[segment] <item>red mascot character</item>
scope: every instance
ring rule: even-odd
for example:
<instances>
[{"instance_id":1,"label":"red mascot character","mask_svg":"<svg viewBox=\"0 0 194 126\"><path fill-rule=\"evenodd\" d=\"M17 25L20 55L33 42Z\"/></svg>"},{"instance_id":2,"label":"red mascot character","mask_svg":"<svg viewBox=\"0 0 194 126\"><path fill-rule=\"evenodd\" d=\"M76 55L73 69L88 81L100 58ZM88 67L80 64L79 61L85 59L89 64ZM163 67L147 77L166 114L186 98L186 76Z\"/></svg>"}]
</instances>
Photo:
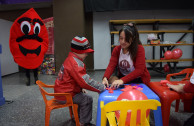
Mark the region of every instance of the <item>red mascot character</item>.
<instances>
[{"instance_id":1,"label":"red mascot character","mask_svg":"<svg viewBox=\"0 0 194 126\"><path fill-rule=\"evenodd\" d=\"M27 85L30 85L30 78L29 69L33 69L35 73L34 72L35 82L38 78L37 77L38 68L41 64L43 62L44 56L48 48L48 41L49 41L48 37L48 33L45 25L42 20L33 8L31 8L26 12L15 20L11 28L10 33L10 38L9 42L10 50L13 56L15 62L20 66L26 69L27 71L26 75L28 79Z\"/></svg>"}]
</instances>

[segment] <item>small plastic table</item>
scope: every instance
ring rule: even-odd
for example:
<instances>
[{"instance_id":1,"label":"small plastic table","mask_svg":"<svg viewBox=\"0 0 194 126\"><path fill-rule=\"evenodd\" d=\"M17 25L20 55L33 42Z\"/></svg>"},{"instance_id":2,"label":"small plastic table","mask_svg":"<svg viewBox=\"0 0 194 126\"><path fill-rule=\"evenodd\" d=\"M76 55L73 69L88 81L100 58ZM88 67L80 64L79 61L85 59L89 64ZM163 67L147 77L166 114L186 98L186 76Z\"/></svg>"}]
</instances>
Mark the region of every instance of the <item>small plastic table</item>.
<instances>
[{"instance_id":1,"label":"small plastic table","mask_svg":"<svg viewBox=\"0 0 194 126\"><path fill-rule=\"evenodd\" d=\"M98 100L97 113L96 126L101 126L101 113L100 102L103 101L104 101L104 104L106 104L113 101L116 101L118 96L122 93L121 89L123 88L119 88L115 90L113 90L113 93L109 93L109 90L106 90L100 94ZM143 88L142 92L149 98L147 99L154 99L160 101L160 99L149 87L142 83L141 84L137 84L137 85L141 85ZM155 126L163 126L162 118L161 107L158 107L157 110L153 110L154 114L155 124ZM127 85L126 83L125 85Z\"/></svg>"}]
</instances>

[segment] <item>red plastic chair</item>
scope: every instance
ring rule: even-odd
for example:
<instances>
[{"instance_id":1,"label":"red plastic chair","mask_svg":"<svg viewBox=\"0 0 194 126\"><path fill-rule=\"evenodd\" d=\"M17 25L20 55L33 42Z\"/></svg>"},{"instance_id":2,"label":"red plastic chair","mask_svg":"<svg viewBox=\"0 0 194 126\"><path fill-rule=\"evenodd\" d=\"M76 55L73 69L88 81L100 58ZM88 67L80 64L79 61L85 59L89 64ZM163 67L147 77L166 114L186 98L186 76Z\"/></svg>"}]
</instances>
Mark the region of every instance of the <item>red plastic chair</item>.
<instances>
[{"instance_id":1,"label":"red plastic chair","mask_svg":"<svg viewBox=\"0 0 194 126\"><path fill-rule=\"evenodd\" d=\"M148 86L160 97L161 104L162 116L163 120L163 124L164 126L168 126L169 125L169 121L170 111L171 104L175 99L176 101L175 112L178 112L180 100L184 103L184 111L189 112L191 112L191 106L192 98L194 95L191 93L178 93L174 91L171 91L168 87L164 86L162 86L160 82L150 82ZM187 68L177 73L169 74L166 76L166 80L170 81L173 84L184 83L184 82L189 80L191 76L194 71L194 69L190 68ZM180 81L172 81L169 79L173 76L182 75L185 74L186 74L185 78L184 78Z\"/></svg>"},{"instance_id":2,"label":"red plastic chair","mask_svg":"<svg viewBox=\"0 0 194 126\"><path fill-rule=\"evenodd\" d=\"M194 71L194 69L190 68L186 68L188 69L185 69L181 71L178 73L169 74L166 76L166 80L170 81L170 80L171 77L174 76L185 74L186 74L185 78L184 78L180 81L171 81L172 82L175 84L177 84L185 81L189 81L191 76L192 76L192 75ZM193 96L191 93L185 93L181 95L182 102L184 102L184 111L189 112L191 111L191 106L190 108L191 104L191 100ZM178 112L180 100L176 100L176 106L175 111Z\"/></svg>"},{"instance_id":3,"label":"red plastic chair","mask_svg":"<svg viewBox=\"0 0 194 126\"><path fill-rule=\"evenodd\" d=\"M73 104L73 102L71 94L67 93L49 93L45 90L43 89L46 88L54 88L54 85L47 85L41 81L39 80L37 80L36 83L39 87L41 93L43 97L45 104L45 126L49 126L50 114L53 109L57 109L67 107L69 107L70 115L72 120L72 114L74 114L75 122L76 122L76 126L80 126L79 122L78 111L77 113L78 106L77 104ZM66 97L66 104L61 104L57 102L55 98L53 98L49 100L48 101L47 96L62 96ZM73 112L72 110L73 108Z\"/></svg>"}]
</instances>

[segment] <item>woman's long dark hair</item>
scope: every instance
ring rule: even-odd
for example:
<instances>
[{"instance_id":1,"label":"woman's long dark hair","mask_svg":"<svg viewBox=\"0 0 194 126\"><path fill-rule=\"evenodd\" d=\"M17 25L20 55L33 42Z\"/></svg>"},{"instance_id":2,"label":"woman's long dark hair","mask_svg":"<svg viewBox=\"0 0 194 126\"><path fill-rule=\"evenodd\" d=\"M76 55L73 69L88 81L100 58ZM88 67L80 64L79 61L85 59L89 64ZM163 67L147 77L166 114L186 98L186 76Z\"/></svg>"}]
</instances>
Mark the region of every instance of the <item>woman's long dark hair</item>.
<instances>
[{"instance_id":1,"label":"woman's long dark hair","mask_svg":"<svg viewBox=\"0 0 194 126\"><path fill-rule=\"evenodd\" d=\"M129 53L131 56L133 61L135 60L138 48L138 45L141 44L142 44L139 38L139 34L135 24L133 23L127 23L129 24L125 24L121 30L119 32L119 36L120 38L120 34L123 30L125 34L125 40L126 42L130 42L130 39L132 39L130 46L128 48Z\"/></svg>"}]
</instances>

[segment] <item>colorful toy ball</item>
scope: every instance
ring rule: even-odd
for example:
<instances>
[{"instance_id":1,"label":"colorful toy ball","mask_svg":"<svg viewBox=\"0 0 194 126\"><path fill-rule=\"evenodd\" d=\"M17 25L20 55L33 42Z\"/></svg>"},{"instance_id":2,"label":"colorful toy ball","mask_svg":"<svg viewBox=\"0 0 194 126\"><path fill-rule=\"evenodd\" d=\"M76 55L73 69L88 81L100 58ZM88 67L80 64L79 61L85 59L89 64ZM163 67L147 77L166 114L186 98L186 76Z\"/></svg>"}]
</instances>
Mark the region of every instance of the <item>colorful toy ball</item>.
<instances>
[{"instance_id":1,"label":"colorful toy ball","mask_svg":"<svg viewBox=\"0 0 194 126\"><path fill-rule=\"evenodd\" d=\"M179 48L177 48L172 51L173 55L173 59L179 59L182 55L183 53L181 49Z\"/></svg>"},{"instance_id":2,"label":"colorful toy ball","mask_svg":"<svg viewBox=\"0 0 194 126\"><path fill-rule=\"evenodd\" d=\"M167 60L174 58L173 57L173 53L172 52L168 50L168 52L167 50L164 54L164 58Z\"/></svg>"},{"instance_id":3,"label":"colorful toy ball","mask_svg":"<svg viewBox=\"0 0 194 126\"><path fill-rule=\"evenodd\" d=\"M39 67L42 63L44 58L44 54L45 54L48 48L48 33L45 25L43 21L32 7L31 9L30 9L15 20L10 30L10 38L9 42L10 50L13 56L15 62L20 66L27 69L34 69Z\"/></svg>"},{"instance_id":4,"label":"colorful toy ball","mask_svg":"<svg viewBox=\"0 0 194 126\"><path fill-rule=\"evenodd\" d=\"M124 92L118 96L117 101L122 101L137 100L146 100L148 99L146 95L142 92L138 90L134 89L130 90ZM128 112L126 121L126 125L130 125L131 113L131 112L129 109ZM139 124L141 120L141 112L139 109L137 112L137 118L136 123ZM120 111L115 111L116 118L119 119L120 113ZM146 117L148 117L150 110L147 110L146 115Z\"/></svg>"}]
</instances>

